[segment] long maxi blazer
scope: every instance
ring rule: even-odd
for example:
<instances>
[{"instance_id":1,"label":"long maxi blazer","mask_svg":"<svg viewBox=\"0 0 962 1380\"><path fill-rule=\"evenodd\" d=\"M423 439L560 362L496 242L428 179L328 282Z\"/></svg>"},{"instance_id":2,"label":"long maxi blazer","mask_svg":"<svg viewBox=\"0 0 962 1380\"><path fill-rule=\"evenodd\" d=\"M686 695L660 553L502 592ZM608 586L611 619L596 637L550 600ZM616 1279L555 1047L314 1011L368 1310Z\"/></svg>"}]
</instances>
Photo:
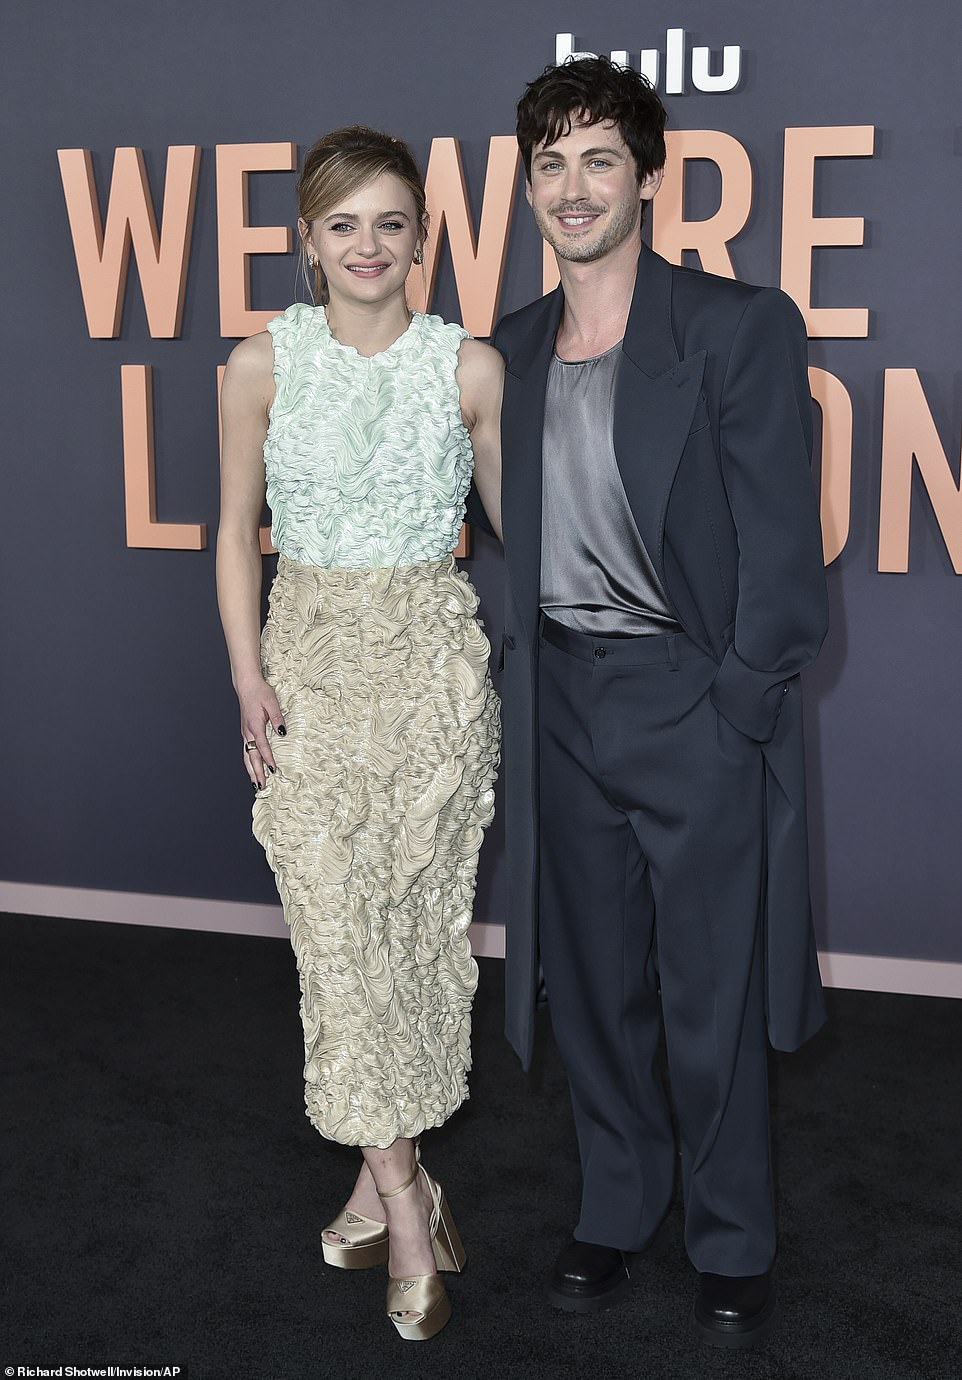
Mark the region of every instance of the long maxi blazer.
<instances>
[{"instance_id":1,"label":"long maxi blazer","mask_svg":"<svg viewBox=\"0 0 962 1380\"><path fill-rule=\"evenodd\" d=\"M687 636L719 664L710 699L731 725L759 743L765 761L767 868L763 924L767 1022L770 1041L778 1049L796 1049L822 1024L824 1009L811 919L799 672L814 659L826 633L828 615L819 521L810 470L812 423L804 324L793 302L783 293L671 265L648 248L642 248L615 393L614 442L619 469L632 513L676 617ZM501 320L492 339L506 364L502 422L502 507L507 583L504 631L504 739L507 884L506 945L506 1033L526 1068L530 1065L540 968L538 948L538 681L543 425L548 370L564 303L561 288Z\"/></svg>"}]
</instances>

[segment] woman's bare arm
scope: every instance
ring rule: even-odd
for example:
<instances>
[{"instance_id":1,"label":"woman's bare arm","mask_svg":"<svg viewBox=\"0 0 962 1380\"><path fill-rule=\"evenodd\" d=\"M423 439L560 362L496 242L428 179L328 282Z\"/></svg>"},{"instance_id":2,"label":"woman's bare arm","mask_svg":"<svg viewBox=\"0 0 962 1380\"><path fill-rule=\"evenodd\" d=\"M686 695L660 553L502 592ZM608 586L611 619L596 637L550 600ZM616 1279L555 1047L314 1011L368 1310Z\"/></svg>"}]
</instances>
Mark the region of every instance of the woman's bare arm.
<instances>
[{"instance_id":1,"label":"woman's bare arm","mask_svg":"<svg viewBox=\"0 0 962 1380\"><path fill-rule=\"evenodd\" d=\"M216 555L218 605L229 654L234 687L239 700L243 740L257 743L257 751L244 754L250 780L262 788L265 768L276 769L265 729L269 721L277 731L283 731L283 717L274 691L263 678L259 652L262 563L259 542L259 526L264 505L266 484L263 454L270 405L274 396L272 340L266 331L241 342L232 352L224 376L221 398L222 430L221 509Z\"/></svg>"},{"instance_id":2,"label":"woman's bare arm","mask_svg":"<svg viewBox=\"0 0 962 1380\"><path fill-rule=\"evenodd\" d=\"M500 419L504 372L503 358L493 347L472 339L465 339L460 346L457 379L460 389L462 416L471 436L474 458L474 481L489 520L498 537L502 537L501 514L501 464Z\"/></svg>"}]
</instances>

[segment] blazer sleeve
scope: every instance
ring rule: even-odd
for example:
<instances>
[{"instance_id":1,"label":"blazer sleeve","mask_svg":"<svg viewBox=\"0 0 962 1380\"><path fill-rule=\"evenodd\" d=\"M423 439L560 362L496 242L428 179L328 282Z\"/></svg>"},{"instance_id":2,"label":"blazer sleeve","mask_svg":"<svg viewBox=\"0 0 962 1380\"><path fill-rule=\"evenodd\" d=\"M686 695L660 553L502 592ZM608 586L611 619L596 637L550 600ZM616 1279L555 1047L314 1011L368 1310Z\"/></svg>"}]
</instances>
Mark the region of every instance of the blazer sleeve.
<instances>
[{"instance_id":1,"label":"blazer sleeve","mask_svg":"<svg viewBox=\"0 0 962 1380\"><path fill-rule=\"evenodd\" d=\"M497 536L488 518L473 478L466 500L466 511L465 516L468 523L479 528L497 539ZM489 342L496 348L500 348L498 344L499 333L503 322L499 322ZM501 353L505 354L502 348Z\"/></svg>"},{"instance_id":2,"label":"blazer sleeve","mask_svg":"<svg viewBox=\"0 0 962 1380\"><path fill-rule=\"evenodd\" d=\"M815 658L827 631L828 613L820 524L811 475L812 405L807 372L807 344L803 319L791 299L777 289L760 289L745 308L734 335L720 402L720 453L722 470L738 541L738 592L733 636L712 685L711 700L722 715L741 732L760 742L767 742L774 732L788 682Z\"/></svg>"}]
</instances>

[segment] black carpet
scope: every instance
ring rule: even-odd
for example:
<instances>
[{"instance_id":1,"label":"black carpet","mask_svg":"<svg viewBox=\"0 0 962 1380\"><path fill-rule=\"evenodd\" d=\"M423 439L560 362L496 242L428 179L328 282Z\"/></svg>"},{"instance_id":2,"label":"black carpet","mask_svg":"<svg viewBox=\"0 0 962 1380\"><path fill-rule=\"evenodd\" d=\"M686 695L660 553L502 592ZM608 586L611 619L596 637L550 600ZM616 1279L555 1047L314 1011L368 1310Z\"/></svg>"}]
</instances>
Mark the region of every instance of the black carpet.
<instances>
[{"instance_id":1,"label":"black carpet","mask_svg":"<svg viewBox=\"0 0 962 1380\"><path fill-rule=\"evenodd\" d=\"M448 1278L456 1316L429 1344L403 1343L382 1314L385 1270L349 1273L324 1266L317 1233L345 1199L356 1169L355 1155L321 1141L303 1115L297 981L291 951L283 941L23 917L1 920L4 952L2 1095L6 1280L0 1366L178 1366L190 1380L383 1380L389 1377L654 1377L857 1378L861 1380L954 1380L962 1371L962 1002L844 992L829 993L832 1024L799 1054L772 1061L780 1234L781 1328L761 1350L749 1353L708 1350L688 1330L694 1275L684 1256L676 1207L666 1256L638 1269L629 1303L607 1314L584 1316L553 1313L543 1301L544 1272L577 1216L578 1171L564 1076L546 1031L534 1075L526 1077L501 1037L501 963L485 959L476 1009L472 1099L445 1128L426 1137L425 1162L446 1187L469 1257L465 1274Z\"/></svg>"}]
</instances>

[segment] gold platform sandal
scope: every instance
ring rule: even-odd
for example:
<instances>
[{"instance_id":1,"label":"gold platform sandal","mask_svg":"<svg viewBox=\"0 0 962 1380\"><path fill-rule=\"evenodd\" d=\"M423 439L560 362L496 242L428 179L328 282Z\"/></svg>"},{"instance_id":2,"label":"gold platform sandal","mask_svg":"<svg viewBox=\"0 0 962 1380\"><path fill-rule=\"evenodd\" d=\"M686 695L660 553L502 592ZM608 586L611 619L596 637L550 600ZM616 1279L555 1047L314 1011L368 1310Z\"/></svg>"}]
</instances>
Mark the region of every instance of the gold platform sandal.
<instances>
[{"instance_id":1,"label":"gold platform sandal","mask_svg":"<svg viewBox=\"0 0 962 1380\"><path fill-rule=\"evenodd\" d=\"M321 1241L324 1260L328 1265L347 1270L357 1270L370 1268L387 1262L389 1255L389 1234L387 1224L364 1216L346 1208L322 1230ZM420 1146L418 1137L414 1145L416 1168L420 1163ZM327 1232L346 1238L341 1242L327 1241Z\"/></svg>"},{"instance_id":2,"label":"gold platform sandal","mask_svg":"<svg viewBox=\"0 0 962 1380\"><path fill-rule=\"evenodd\" d=\"M433 1205L430 1227L432 1248L437 1269L435 1273L404 1279L389 1277L386 1306L388 1315L401 1337L407 1340L427 1340L439 1333L451 1317L451 1304L438 1271L460 1272L464 1265L466 1254L442 1189L420 1165L416 1164L411 1176L397 1188L378 1195L383 1199L395 1196L412 1186L419 1172L423 1174L431 1193Z\"/></svg>"},{"instance_id":3,"label":"gold platform sandal","mask_svg":"<svg viewBox=\"0 0 962 1380\"><path fill-rule=\"evenodd\" d=\"M325 1262L334 1267L349 1270L365 1269L387 1262L389 1254L389 1235L386 1223L370 1219L351 1210L345 1209L322 1231L322 1249ZM345 1238L345 1242L332 1242L325 1237L328 1231Z\"/></svg>"}]
</instances>

